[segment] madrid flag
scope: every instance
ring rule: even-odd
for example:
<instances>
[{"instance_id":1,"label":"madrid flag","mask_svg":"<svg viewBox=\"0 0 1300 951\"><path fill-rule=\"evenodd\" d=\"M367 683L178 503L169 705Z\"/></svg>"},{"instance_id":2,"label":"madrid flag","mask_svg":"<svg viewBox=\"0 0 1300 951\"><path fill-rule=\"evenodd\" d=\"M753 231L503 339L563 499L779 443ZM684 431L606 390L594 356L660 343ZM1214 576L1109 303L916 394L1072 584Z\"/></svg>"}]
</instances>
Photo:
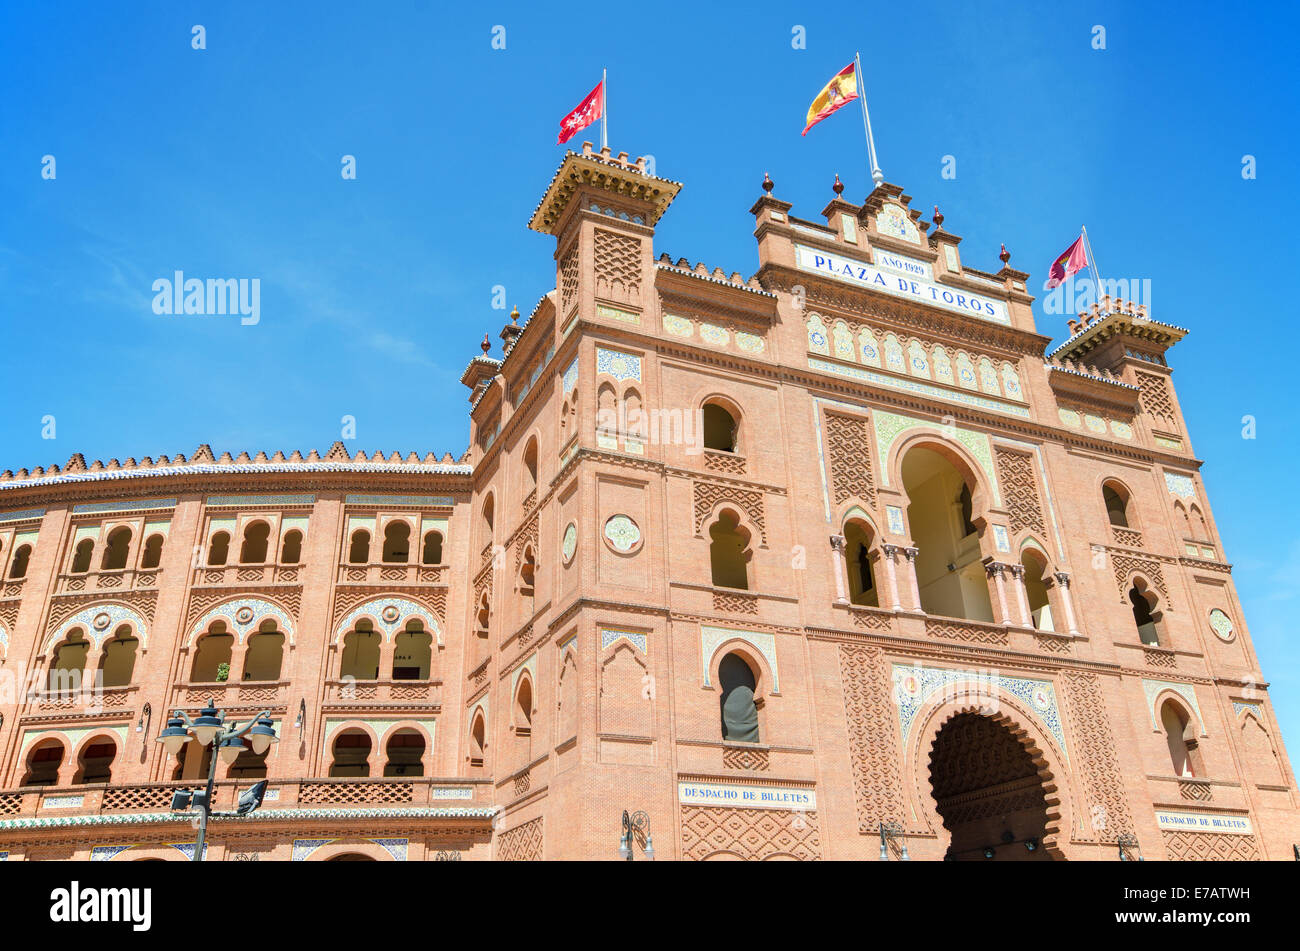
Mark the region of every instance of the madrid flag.
<instances>
[{"instance_id":1,"label":"madrid flag","mask_svg":"<svg viewBox=\"0 0 1300 951\"><path fill-rule=\"evenodd\" d=\"M1062 283L1074 274L1088 266L1088 261L1085 249L1084 238L1081 234L1072 245L1055 260L1051 266L1049 275L1045 285L1046 289L1054 288Z\"/></svg>"},{"instance_id":2,"label":"madrid flag","mask_svg":"<svg viewBox=\"0 0 1300 951\"><path fill-rule=\"evenodd\" d=\"M602 80L576 108L561 120L559 137L556 144L565 143L579 131L589 126L603 116L603 91L604 80Z\"/></svg>"},{"instance_id":3,"label":"madrid flag","mask_svg":"<svg viewBox=\"0 0 1300 951\"><path fill-rule=\"evenodd\" d=\"M830 115L844 105L858 98L858 89L855 63L851 63L832 78L828 84L821 90L810 106L807 113L807 123L801 135L806 135L810 128Z\"/></svg>"}]
</instances>

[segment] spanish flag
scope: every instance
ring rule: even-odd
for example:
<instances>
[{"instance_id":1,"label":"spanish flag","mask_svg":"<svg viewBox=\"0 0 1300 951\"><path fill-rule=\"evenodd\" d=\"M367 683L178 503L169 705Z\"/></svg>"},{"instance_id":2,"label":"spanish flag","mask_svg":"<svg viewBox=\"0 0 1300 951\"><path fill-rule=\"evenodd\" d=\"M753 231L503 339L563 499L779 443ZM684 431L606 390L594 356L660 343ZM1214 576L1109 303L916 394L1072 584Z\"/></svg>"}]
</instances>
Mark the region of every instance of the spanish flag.
<instances>
[{"instance_id":1,"label":"spanish flag","mask_svg":"<svg viewBox=\"0 0 1300 951\"><path fill-rule=\"evenodd\" d=\"M832 78L828 84L821 90L810 106L807 113L807 123L801 135L806 135L808 130L846 104L858 98L858 87L855 63L851 63Z\"/></svg>"}]
</instances>

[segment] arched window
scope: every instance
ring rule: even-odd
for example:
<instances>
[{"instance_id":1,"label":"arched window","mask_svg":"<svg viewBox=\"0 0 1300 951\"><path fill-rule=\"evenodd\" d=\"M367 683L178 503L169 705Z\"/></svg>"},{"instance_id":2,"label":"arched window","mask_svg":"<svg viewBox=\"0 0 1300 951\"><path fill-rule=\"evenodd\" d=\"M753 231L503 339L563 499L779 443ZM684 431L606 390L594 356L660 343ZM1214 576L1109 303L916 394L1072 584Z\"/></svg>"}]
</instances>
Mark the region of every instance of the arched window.
<instances>
[{"instance_id":1,"label":"arched window","mask_svg":"<svg viewBox=\"0 0 1300 951\"><path fill-rule=\"evenodd\" d=\"M703 426L703 442L705 448L726 452L737 452L738 425L734 416L724 407L716 403L707 403L702 408Z\"/></svg>"},{"instance_id":2,"label":"arched window","mask_svg":"<svg viewBox=\"0 0 1300 951\"><path fill-rule=\"evenodd\" d=\"M285 635L276 629L274 621L265 621L258 632L249 637L245 654L242 680L271 682L278 681L281 675Z\"/></svg>"},{"instance_id":3,"label":"arched window","mask_svg":"<svg viewBox=\"0 0 1300 951\"><path fill-rule=\"evenodd\" d=\"M300 530L294 529L287 532L284 537L282 543L280 562L286 565L295 565L301 563L301 555L303 535Z\"/></svg>"},{"instance_id":4,"label":"arched window","mask_svg":"<svg viewBox=\"0 0 1300 951\"><path fill-rule=\"evenodd\" d=\"M355 629L345 635L341 657L341 677L359 680L378 680L379 670L381 635L374 630L370 620L363 619L358 621Z\"/></svg>"},{"instance_id":5,"label":"arched window","mask_svg":"<svg viewBox=\"0 0 1300 951\"><path fill-rule=\"evenodd\" d=\"M1164 730L1175 775L1182 777L1194 775L1188 745L1187 735L1189 719L1178 704L1171 699L1165 701L1161 708L1161 723Z\"/></svg>"},{"instance_id":6,"label":"arched window","mask_svg":"<svg viewBox=\"0 0 1300 951\"><path fill-rule=\"evenodd\" d=\"M520 574L520 583L522 588L527 594L531 595L535 588L536 559L531 545L526 548L521 561Z\"/></svg>"},{"instance_id":7,"label":"arched window","mask_svg":"<svg viewBox=\"0 0 1300 951\"><path fill-rule=\"evenodd\" d=\"M729 653L723 657L719 665L718 679L721 691L720 706L723 739L728 741L756 743L760 741L757 708L755 693L757 682L753 669L742 657L735 653Z\"/></svg>"},{"instance_id":8,"label":"arched window","mask_svg":"<svg viewBox=\"0 0 1300 951\"><path fill-rule=\"evenodd\" d=\"M483 637L487 636L489 632L490 616L490 607L487 593L486 592L481 596L479 607L476 618L476 629L478 634Z\"/></svg>"},{"instance_id":9,"label":"arched window","mask_svg":"<svg viewBox=\"0 0 1300 951\"><path fill-rule=\"evenodd\" d=\"M1115 527L1126 528L1130 527L1130 521L1128 515L1128 493L1118 483L1108 482L1103 485L1102 491L1103 499L1110 524Z\"/></svg>"},{"instance_id":10,"label":"arched window","mask_svg":"<svg viewBox=\"0 0 1300 951\"><path fill-rule=\"evenodd\" d=\"M739 525L739 517L729 510L722 510L718 519L710 528L710 555L713 586L748 590L747 563L750 554L747 550L749 542L749 533Z\"/></svg>"},{"instance_id":11,"label":"arched window","mask_svg":"<svg viewBox=\"0 0 1300 951\"><path fill-rule=\"evenodd\" d=\"M522 737L527 737L531 735L533 708L533 692L530 678L526 676L520 678L515 698L514 717L515 735Z\"/></svg>"},{"instance_id":12,"label":"arched window","mask_svg":"<svg viewBox=\"0 0 1300 951\"><path fill-rule=\"evenodd\" d=\"M78 759L78 769L72 784L94 784L111 782L112 765L117 751L116 745L111 738L105 737L94 741L84 748Z\"/></svg>"},{"instance_id":13,"label":"arched window","mask_svg":"<svg viewBox=\"0 0 1300 951\"><path fill-rule=\"evenodd\" d=\"M94 539L86 538L77 544L71 568L72 573L85 573L90 569L94 546Z\"/></svg>"},{"instance_id":14,"label":"arched window","mask_svg":"<svg viewBox=\"0 0 1300 951\"><path fill-rule=\"evenodd\" d=\"M51 657L48 675L48 688L51 693L67 693L79 691L83 686L85 666L90 645L81 629L73 629L54 650Z\"/></svg>"},{"instance_id":15,"label":"arched window","mask_svg":"<svg viewBox=\"0 0 1300 951\"><path fill-rule=\"evenodd\" d=\"M27 769L19 785L26 787L56 785L58 781L58 773L65 754L64 745L58 739L46 739L37 743L27 758Z\"/></svg>"},{"instance_id":16,"label":"arched window","mask_svg":"<svg viewBox=\"0 0 1300 951\"><path fill-rule=\"evenodd\" d=\"M364 529L356 529L351 536L348 561L353 564L364 564L369 563L370 533Z\"/></svg>"},{"instance_id":17,"label":"arched window","mask_svg":"<svg viewBox=\"0 0 1300 951\"><path fill-rule=\"evenodd\" d=\"M871 566L871 555L870 550L872 539L869 529L857 522L850 522L845 527L845 556L848 575L850 599L851 603L875 607L879 607L879 596Z\"/></svg>"},{"instance_id":18,"label":"arched window","mask_svg":"<svg viewBox=\"0 0 1300 951\"><path fill-rule=\"evenodd\" d=\"M234 641L234 636L226 631L224 622L217 621L209 630L196 641L189 681L196 683L206 683L223 682L228 679Z\"/></svg>"},{"instance_id":19,"label":"arched window","mask_svg":"<svg viewBox=\"0 0 1300 951\"><path fill-rule=\"evenodd\" d=\"M913 544L919 551L913 564L923 612L933 615L984 622L993 621L991 595L977 528L974 523L973 487L968 477L944 454L922 445L908 450L902 462L903 485L908 498L907 523Z\"/></svg>"},{"instance_id":20,"label":"arched window","mask_svg":"<svg viewBox=\"0 0 1300 951\"><path fill-rule=\"evenodd\" d=\"M535 437L530 439L525 449L523 458L525 473L524 485L526 493L536 489L538 476L538 454L537 441Z\"/></svg>"},{"instance_id":21,"label":"arched window","mask_svg":"<svg viewBox=\"0 0 1300 951\"><path fill-rule=\"evenodd\" d=\"M1047 562L1033 550L1026 548L1022 555L1023 579L1033 625L1038 631L1055 632L1054 624L1047 585Z\"/></svg>"},{"instance_id":22,"label":"arched window","mask_svg":"<svg viewBox=\"0 0 1300 951\"><path fill-rule=\"evenodd\" d=\"M475 714L470 736L470 767L481 768L485 761L486 739L486 731L485 718L480 708Z\"/></svg>"},{"instance_id":23,"label":"arched window","mask_svg":"<svg viewBox=\"0 0 1300 951\"><path fill-rule=\"evenodd\" d=\"M428 680L431 675L432 647L433 641L431 633L424 630L422 621L413 618L407 625L405 630L395 636L391 680Z\"/></svg>"},{"instance_id":24,"label":"arched window","mask_svg":"<svg viewBox=\"0 0 1300 951\"><path fill-rule=\"evenodd\" d=\"M120 570L126 567L132 533L130 529L121 525L110 533L101 560L101 570Z\"/></svg>"},{"instance_id":25,"label":"arched window","mask_svg":"<svg viewBox=\"0 0 1300 951\"><path fill-rule=\"evenodd\" d=\"M141 565L143 569L159 568L164 540L163 534L155 533L146 539Z\"/></svg>"},{"instance_id":26,"label":"arched window","mask_svg":"<svg viewBox=\"0 0 1300 951\"><path fill-rule=\"evenodd\" d=\"M230 534L224 530L214 533L210 541L207 565L212 566L223 566L227 564L229 556Z\"/></svg>"},{"instance_id":27,"label":"arched window","mask_svg":"<svg viewBox=\"0 0 1300 951\"><path fill-rule=\"evenodd\" d=\"M386 746L386 760L383 773L384 777L424 776L422 759L426 744L423 736L414 729L404 728L395 732L388 740Z\"/></svg>"},{"instance_id":28,"label":"arched window","mask_svg":"<svg viewBox=\"0 0 1300 951\"><path fill-rule=\"evenodd\" d=\"M492 539L494 527L494 497L490 494L484 503L482 511L483 520L486 530L486 534L489 541Z\"/></svg>"},{"instance_id":29,"label":"arched window","mask_svg":"<svg viewBox=\"0 0 1300 951\"><path fill-rule=\"evenodd\" d=\"M130 628L124 625L118 629L114 637L104 645L103 655L100 665L102 673L102 684L104 688L123 687L131 684L140 641L135 637Z\"/></svg>"},{"instance_id":30,"label":"arched window","mask_svg":"<svg viewBox=\"0 0 1300 951\"><path fill-rule=\"evenodd\" d=\"M369 758L372 746L370 736L362 730L356 729L344 730L336 739L333 748L333 761L329 770L330 777L368 777L370 773Z\"/></svg>"},{"instance_id":31,"label":"arched window","mask_svg":"<svg viewBox=\"0 0 1300 951\"><path fill-rule=\"evenodd\" d=\"M1154 601L1149 592L1145 591L1136 583L1127 593L1132 606L1134 620L1141 642L1148 645L1156 646L1160 645L1159 622L1159 615L1154 610Z\"/></svg>"},{"instance_id":32,"label":"arched window","mask_svg":"<svg viewBox=\"0 0 1300 951\"><path fill-rule=\"evenodd\" d=\"M422 559L423 565L441 565L443 560L443 538L441 533L437 531L428 531L424 537Z\"/></svg>"},{"instance_id":33,"label":"arched window","mask_svg":"<svg viewBox=\"0 0 1300 951\"><path fill-rule=\"evenodd\" d=\"M269 524L263 521L257 521L246 528L240 554L240 562L246 564L264 564L267 558L268 544L270 529Z\"/></svg>"},{"instance_id":34,"label":"arched window","mask_svg":"<svg viewBox=\"0 0 1300 951\"><path fill-rule=\"evenodd\" d=\"M19 579L24 578L27 572L32 548L29 544L23 544L16 549L11 563L10 574L10 579Z\"/></svg>"},{"instance_id":35,"label":"arched window","mask_svg":"<svg viewBox=\"0 0 1300 951\"><path fill-rule=\"evenodd\" d=\"M410 524L404 520L393 519L385 526L382 559L384 563L405 563L409 560L410 538Z\"/></svg>"}]
</instances>

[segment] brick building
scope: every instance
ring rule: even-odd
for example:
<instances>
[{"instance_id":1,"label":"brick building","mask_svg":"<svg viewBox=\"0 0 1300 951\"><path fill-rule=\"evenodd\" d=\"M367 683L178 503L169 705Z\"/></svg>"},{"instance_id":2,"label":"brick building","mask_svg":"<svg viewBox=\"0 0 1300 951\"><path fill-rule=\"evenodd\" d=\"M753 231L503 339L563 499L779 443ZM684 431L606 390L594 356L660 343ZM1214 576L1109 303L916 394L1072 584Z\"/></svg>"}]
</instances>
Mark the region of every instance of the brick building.
<instances>
[{"instance_id":1,"label":"brick building","mask_svg":"<svg viewBox=\"0 0 1300 951\"><path fill-rule=\"evenodd\" d=\"M0 476L0 853L10 860L180 858L193 853L194 829L167 811L173 789L200 785L208 764L196 743L176 760L155 741L173 708L196 712L209 698L237 720L269 710L281 742L217 764L219 809L259 778L271 780L267 801L251 819L213 821L209 859L615 858L625 810L646 813L630 847L666 858L876 859L882 850L927 859L1289 858L1300 831L1295 785L1175 394L1166 353L1186 332L1122 300L1103 299L1053 352L1034 326L1025 272L970 267L937 211L927 223L899 187L882 183L858 206L835 194L818 221L795 218L767 178L752 210L761 266L753 278L655 255L654 227L682 186L646 173L644 164L587 147L565 156L529 224L555 239L556 289L502 330L503 358L475 356L461 378L470 391L470 448L459 460L346 451L232 458L201 446L193 455L25 470Z\"/></svg>"}]
</instances>

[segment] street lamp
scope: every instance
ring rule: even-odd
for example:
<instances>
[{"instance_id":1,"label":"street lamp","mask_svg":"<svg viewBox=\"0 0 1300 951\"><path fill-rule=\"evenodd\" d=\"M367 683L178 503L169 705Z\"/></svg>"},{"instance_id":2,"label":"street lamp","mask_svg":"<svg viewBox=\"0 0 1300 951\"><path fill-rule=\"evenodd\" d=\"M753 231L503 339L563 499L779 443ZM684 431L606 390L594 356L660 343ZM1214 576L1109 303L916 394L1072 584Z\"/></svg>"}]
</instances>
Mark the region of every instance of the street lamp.
<instances>
[{"instance_id":1,"label":"street lamp","mask_svg":"<svg viewBox=\"0 0 1300 951\"><path fill-rule=\"evenodd\" d=\"M645 857L652 862L655 856L652 839L649 830L649 821L648 814L644 811L639 810L631 814L625 809L622 814L622 834L618 850L619 857L627 861L634 861L637 833L643 834L645 841L643 849Z\"/></svg>"},{"instance_id":2,"label":"street lamp","mask_svg":"<svg viewBox=\"0 0 1300 951\"><path fill-rule=\"evenodd\" d=\"M1120 861L1144 861L1144 857L1141 855L1138 841L1134 835L1124 834L1117 839L1117 845Z\"/></svg>"},{"instance_id":3,"label":"street lamp","mask_svg":"<svg viewBox=\"0 0 1300 951\"><path fill-rule=\"evenodd\" d=\"M199 828L192 862L202 861L208 819L214 814L220 817L242 817L257 809L261 805L267 786L265 779L241 794L236 812L213 813L211 809L217 759L232 765L249 746L259 756L279 740L268 711L263 711L242 726L236 721L227 722L225 716L210 700L193 720L180 710L175 710L157 739L168 755L179 756L187 743L196 741L201 748L211 746L213 750L204 791L178 790L174 793L171 806L173 812L194 808L199 812ZM243 741L243 736L248 736L248 747Z\"/></svg>"},{"instance_id":4,"label":"street lamp","mask_svg":"<svg viewBox=\"0 0 1300 951\"><path fill-rule=\"evenodd\" d=\"M902 825L896 822L886 822L882 821L879 825L880 845L880 861L889 861L888 844L891 840L897 839L901 845L900 861L909 861L910 859L904 836L904 831Z\"/></svg>"}]
</instances>

